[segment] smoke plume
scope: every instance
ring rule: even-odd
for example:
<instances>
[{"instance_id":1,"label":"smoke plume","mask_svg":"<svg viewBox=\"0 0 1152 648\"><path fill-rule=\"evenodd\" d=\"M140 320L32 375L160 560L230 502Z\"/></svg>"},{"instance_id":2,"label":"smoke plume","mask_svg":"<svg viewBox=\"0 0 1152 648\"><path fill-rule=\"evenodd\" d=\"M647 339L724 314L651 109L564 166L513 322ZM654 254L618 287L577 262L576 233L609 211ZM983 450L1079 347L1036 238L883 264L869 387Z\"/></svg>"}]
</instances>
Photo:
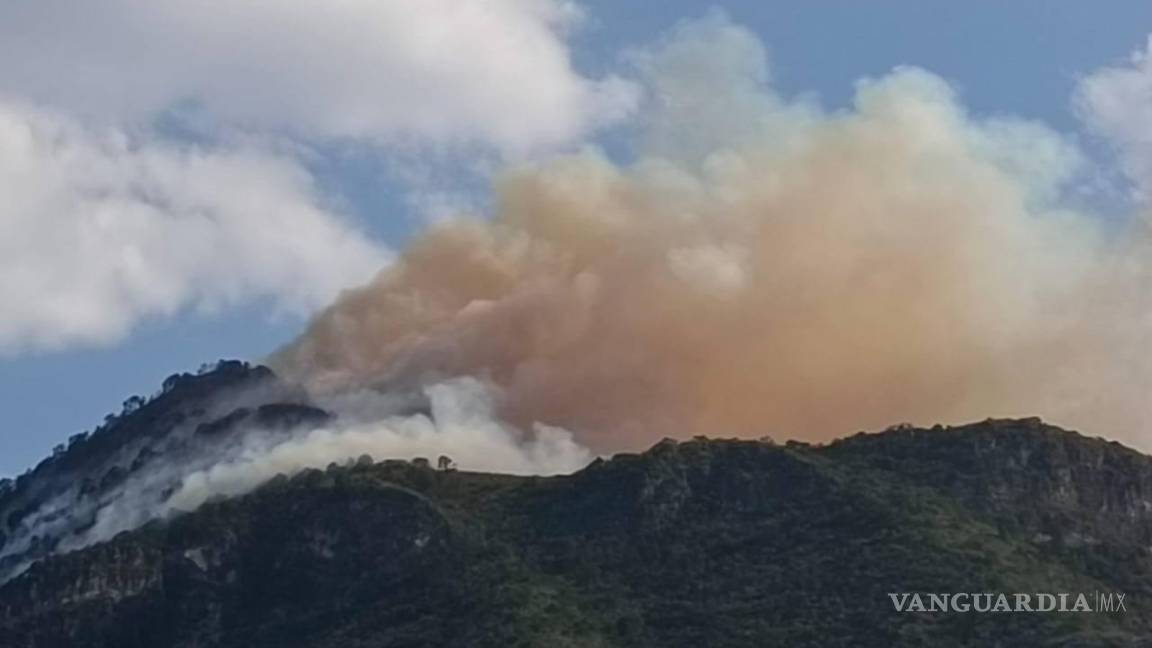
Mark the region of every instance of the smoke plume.
<instances>
[{"instance_id":1,"label":"smoke plume","mask_svg":"<svg viewBox=\"0 0 1152 648\"><path fill-rule=\"evenodd\" d=\"M376 460L424 458L434 460L443 455L464 469L515 474L568 474L586 465L593 457L564 430L538 424L525 431L499 421L493 413L494 395L492 386L468 377L428 386L418 394L401 396L368 391L343 393L324 402L327 409L340 415L318 422L260 424L252 419L229 425L227 434L206 433L203 416L192 416L158 438L139 438L120 449L111 461L84 472L45 476L37 485L43 493L29 495L36 503L15 526L0 525L0 584L17 575L46 554L71 551L104 541L153 520L196 509L211 498L243 495L278 474L292 475L308 468L350 463L366 455ZM200 405L217 425L285 396L278 381L269 388L251 388L218 395ZM102 475L120 473L121 480L108 488L94 487Z\"/></svg>"},{"instance_id":2,"label":"smoke plume","mask_svg":"<svg viewBox=\"0 0 1152 648\"><path fill-rule=\"evenodd\" d=\"M1087 164L1071 142L1039 124L1006 118L980 119L965 113L948 83L912 67L859 83L851 109L830 113L806 101L789 101L772 90L760 46L749 34L715 18L682 26L658 46L631 57L650 93L635 160L622 167L593 150L511 171L496 184L497 212L490 218L463 218L432 228L371 284L347 293L314 320L304 335L274 357L274 367L324 394L359 388L401 392L465 375L492 384L500 395L496 416L517 426L560 426L597 452L638 447L664 435L763 435L820 440L898 422L934 423L1028 414L1143 446L1152 369L1145 352L1149 317L1147 238L1141 218L1107 219L1076 206L1076 189Z\"/></svg>"},{"instance_id":3,"label":"smoke plume","mask_svg":"<svg viewBox=\"0 0 1152 648\"><path fill-rule=\"evenodd\" d=\"M277 474L293 474L305 468L344 462L351 458L366 455L384 458L438 457L450 453L460 453L467 458L466 467L473 470L519 474L545 474L570 473L584 466L591 458L587 451L575 444L567 432L541 425L534 426L532 438L493 419L490 394L483 384L471 379L463 378L427 388L430 413L407 416L390 416L374 421L351 420L320 428L301 430L287 440L251 435L245 438L242 449L232 452L228 458L185 475L178 490L164 503L168 510L193 510L210 497L242 494Z\"/></svg>"},{"instance_id":4,"label":"smoke plume","mask_svg":"<svg viewBox=\"0 0 1152 648\"><path fill-rule=\"evenodd\" d=\"M511 170L496 182L494 215L449 220L433 227L370 284L346 293L269 361L281 376L308 387L309 399L335 417L289 430L244 429L209 444L190 422L167 436L164 447L125 446L114 462L127 476L122 484L90 496L71 475L9 534L0 551L0 581L24 568L42 538L60 538L57 551L81 547L218 496L243 493L271 477L371 453L376 459L451 456L464 469L540 474L575 471L597 453L636 449L664 436L763 436L820 440L903 422L926 424L1027 414L1152 450L1147 434L1152 375L1149 219L1140 215L1104 216L1082 206L1085 179L1102 175L1069 139L1035 122L970 116L945 81L913 67L859 82L851 108L829 112L806 100L790 100L773 91L761 46L751 34L714 17L682 25L657 46L629 56L648 98L635 132L635 159L621 165L593 149ZM1096 104L1110 107L1111 85L1086 84ZM271 401L235 396L218 414Z\"/></svg>"}]
</instances>

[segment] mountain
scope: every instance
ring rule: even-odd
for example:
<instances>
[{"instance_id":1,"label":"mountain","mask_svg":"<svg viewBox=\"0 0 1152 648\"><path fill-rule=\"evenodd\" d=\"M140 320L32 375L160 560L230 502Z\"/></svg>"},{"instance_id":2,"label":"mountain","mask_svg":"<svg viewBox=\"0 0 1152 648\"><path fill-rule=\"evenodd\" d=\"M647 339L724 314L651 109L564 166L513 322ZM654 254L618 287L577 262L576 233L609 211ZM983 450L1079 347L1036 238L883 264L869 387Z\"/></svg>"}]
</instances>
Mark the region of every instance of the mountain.
<instances>
[{"instance_id":1,"label":"mountain","mask_svg":"<svg viewBox=\"0 0 1152 648\"><path fill-rule=\"evenodd\" d=\"M118 528L106 528L97 515L114 507L138 509L116 517L128 526L147 518L170 495L180 476L156 468L167 465L209 465L237 444L240 431L255 428L272 433L289 430L301 424L325 421L330 414L312 405L303 390L280 381L269 369L236 361L223 361L196 374L176 374L165 380L159 393L149 399L135 396L125 401L121 414L108 416L94 432L74 435L67 445L58 446L53 455L15 480L0 480L0 583L27 566L29 561L115 534Z\"/></svg>"},{"instance_id":2,"label":"mountain","mask_svg":"<svg viewBox=\"0 0 1152 648\"><path fill-rule=\"evenodd\" d=\"M24 536L29 508L44 516L46 501L92 502L116 492L95 478L151 447L144 461L235 433L240 419L262 415L272 427L327 414L262 368L230 363L200 376L187 376L6 488L0 503L8 555L32 563L0 587L0 645L7 647L326 646L636 646L1138 646L1152 643L1152 458L1116 444L1046 425L1037 419L991 420L960 427L923 429L901 426L824 445L719 439L665 440L642 454L619 454L566 477L523 477L434 469L424 461L360 460L274 479L247 495L215 501L71 551L60 551L85 528L78 521L56 526L34 543ZM889 593L1125 593L1127 612L1058 613L898 612ZM50 508L62 520L78 519L61 504ZM222 408L221 392L242 394Z\"/></svg>"}]
</instances>

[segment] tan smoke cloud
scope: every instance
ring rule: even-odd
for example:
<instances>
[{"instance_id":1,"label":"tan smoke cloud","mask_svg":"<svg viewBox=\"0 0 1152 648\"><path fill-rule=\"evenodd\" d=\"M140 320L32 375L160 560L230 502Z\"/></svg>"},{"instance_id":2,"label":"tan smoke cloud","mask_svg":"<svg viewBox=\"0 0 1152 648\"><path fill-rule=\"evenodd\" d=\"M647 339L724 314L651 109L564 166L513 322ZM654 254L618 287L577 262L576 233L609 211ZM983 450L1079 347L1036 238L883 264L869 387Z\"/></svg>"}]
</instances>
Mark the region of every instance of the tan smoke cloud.
<instances>
[{"instance_id":1,"label":"tan smoke cloud","mask_svg":"<svg viewBox=\"0 0 1152 648\"><path fill-rule=\"evenodd\" d=\"M925 72L907 68L859 85L852 110L834 113L782 99L768 88L760 46L746 33L717 18L682 26L660 46L635 58L651 94L642 155L622 169L593 151L511 172L497 184L498 208L492 220L461 219L432 229L371 284L347 294L316 318L304 335L274 358L275 367L324 391L371 385L383 389L412 388L457 376L475 376L500 388L499 416L523 427L535 422L563 427L597 451L634 448L666 435L763 435L820 440L903 421L930 423L1030 414L1140 445L1146 428L1152 373L1145 346L1149 322L1146 238L1129 225L1109 222L1067 206L1063 200L1081 162L1075 148L1042 126L1016 120L977 120L965 114L947 84Z\"/></svg>"}]
</instances>

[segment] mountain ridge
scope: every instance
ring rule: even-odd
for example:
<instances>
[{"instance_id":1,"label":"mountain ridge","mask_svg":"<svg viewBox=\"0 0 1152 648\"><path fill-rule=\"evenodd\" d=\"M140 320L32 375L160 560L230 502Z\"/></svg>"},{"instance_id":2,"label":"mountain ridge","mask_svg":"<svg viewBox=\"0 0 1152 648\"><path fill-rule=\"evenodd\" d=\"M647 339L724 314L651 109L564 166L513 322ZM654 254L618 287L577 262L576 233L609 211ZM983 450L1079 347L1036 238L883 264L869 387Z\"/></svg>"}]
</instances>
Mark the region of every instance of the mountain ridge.
<instances>
[{"instance_id":1,"label":"mountain ridge","mask_svg":"<svg viewBox=\"0 0 1152 648\"><path fill-rule=\"evenodd\" d=\"M22 648L109 646L752 646L967 645L1138 646L1152 639L1152 616L1144 612L1152 595L1152 458L1122 445L1050 426L1037 419L989 420L964 426L924 428L901 426L818 445L727 439L663 440L642 453L621 453L566 476L528 477L434 469L426 462L365 458L275 478L245 496L212 499L195 511L151 522L75 551L41 557L23 573L0 586L0 645ZM1097 592L1124 592L1129 604L1127 613L1058 614L899 613L892 607L891 592ZM228 417L250 417L262 410L275 421L323 415L283 386L206 418L211 430L193 438L228 436ZM261 371L229 365L234 378Z\"/></svg>"}]
</instances>

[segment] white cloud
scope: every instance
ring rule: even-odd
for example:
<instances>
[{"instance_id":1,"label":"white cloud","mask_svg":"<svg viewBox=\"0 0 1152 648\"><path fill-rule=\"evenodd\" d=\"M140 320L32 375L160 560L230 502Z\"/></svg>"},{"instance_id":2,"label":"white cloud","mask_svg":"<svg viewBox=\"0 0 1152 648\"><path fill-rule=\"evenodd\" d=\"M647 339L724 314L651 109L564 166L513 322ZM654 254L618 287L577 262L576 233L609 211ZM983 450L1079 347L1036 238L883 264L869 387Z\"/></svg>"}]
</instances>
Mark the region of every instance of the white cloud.
<instances>
[{"instance_id":1,"label":"white cloud","mask_svg":"<svg viewBox=\"0 0 1152 648\"><path fill-rule=\"evenodd\" d=\"M1099 69L1080 80L1076 98L1077 109L1091 128L1111 141L1122 153L1125 172L1135 184L1142 198L1147 199L1152 191L1152 36L1145 49L1134 52L1126 63Z\"/></svg>"},{"instance_id":2,"label":"white cloud","mask_svg":"<svg viewBox=\"0 0 1152 648\"><path fill-rule=\"evenodd\" d=\"M343 288L366 280L387 261L387 254L323 205L308 174L292 161L250 148L211 150L147 141L113 128L97 130L27 104L0 102L0 285L0 354L116 341L143 318L171 314L186 306L213 309L253 299L270 299L280 308L301 312L322 305Z\"/></svg>"},{"instance_id":3,"label":"white cloud","mask_svg":"<svg viewBox=\"0 0 1152 648\"><path fill-rule=\"evenodd\" d=\"M0 274L0 354L117 341L144 317L172 314L186 307L219 308L261 298L303 313L325 302L341 289L367 280L388 255L320 202L314 181L294 153L240 145L198 148L176 142L155 126L175 113L206 142L263 139L306 145L354 144L448 168L464 158L486 160L534 154L582 140L591 130L628 114L635 100L634 86L617 78L594 80L581 75L570 63L565 34L581 17L567 0L234 0L217 4L186 0L39 0L5 4L0 11ZM452 201L438 194L429 209Z\"/></svg>"},{"instance_id":4,"label":"white cloud","mask_svg":"<svg viewBox=\"0 0 1152 648\"><path fill-rule=\"evenodd\" d=\"M632 105L632 87L616 78L597 81L583 77L571 66L563 34L578 15L570 4L549 0L237 0L209 4L192 0L109 0L95 4L86 0L39 0L5 5L0 26L0 81L6 92L116 120L147 119L178 104L192 105L227 126L276 130L304 137L349 137L388 142L481 143L507 151L523 151L573 141L598 124L622 116Z\"/></svg>"}]
</instances>

